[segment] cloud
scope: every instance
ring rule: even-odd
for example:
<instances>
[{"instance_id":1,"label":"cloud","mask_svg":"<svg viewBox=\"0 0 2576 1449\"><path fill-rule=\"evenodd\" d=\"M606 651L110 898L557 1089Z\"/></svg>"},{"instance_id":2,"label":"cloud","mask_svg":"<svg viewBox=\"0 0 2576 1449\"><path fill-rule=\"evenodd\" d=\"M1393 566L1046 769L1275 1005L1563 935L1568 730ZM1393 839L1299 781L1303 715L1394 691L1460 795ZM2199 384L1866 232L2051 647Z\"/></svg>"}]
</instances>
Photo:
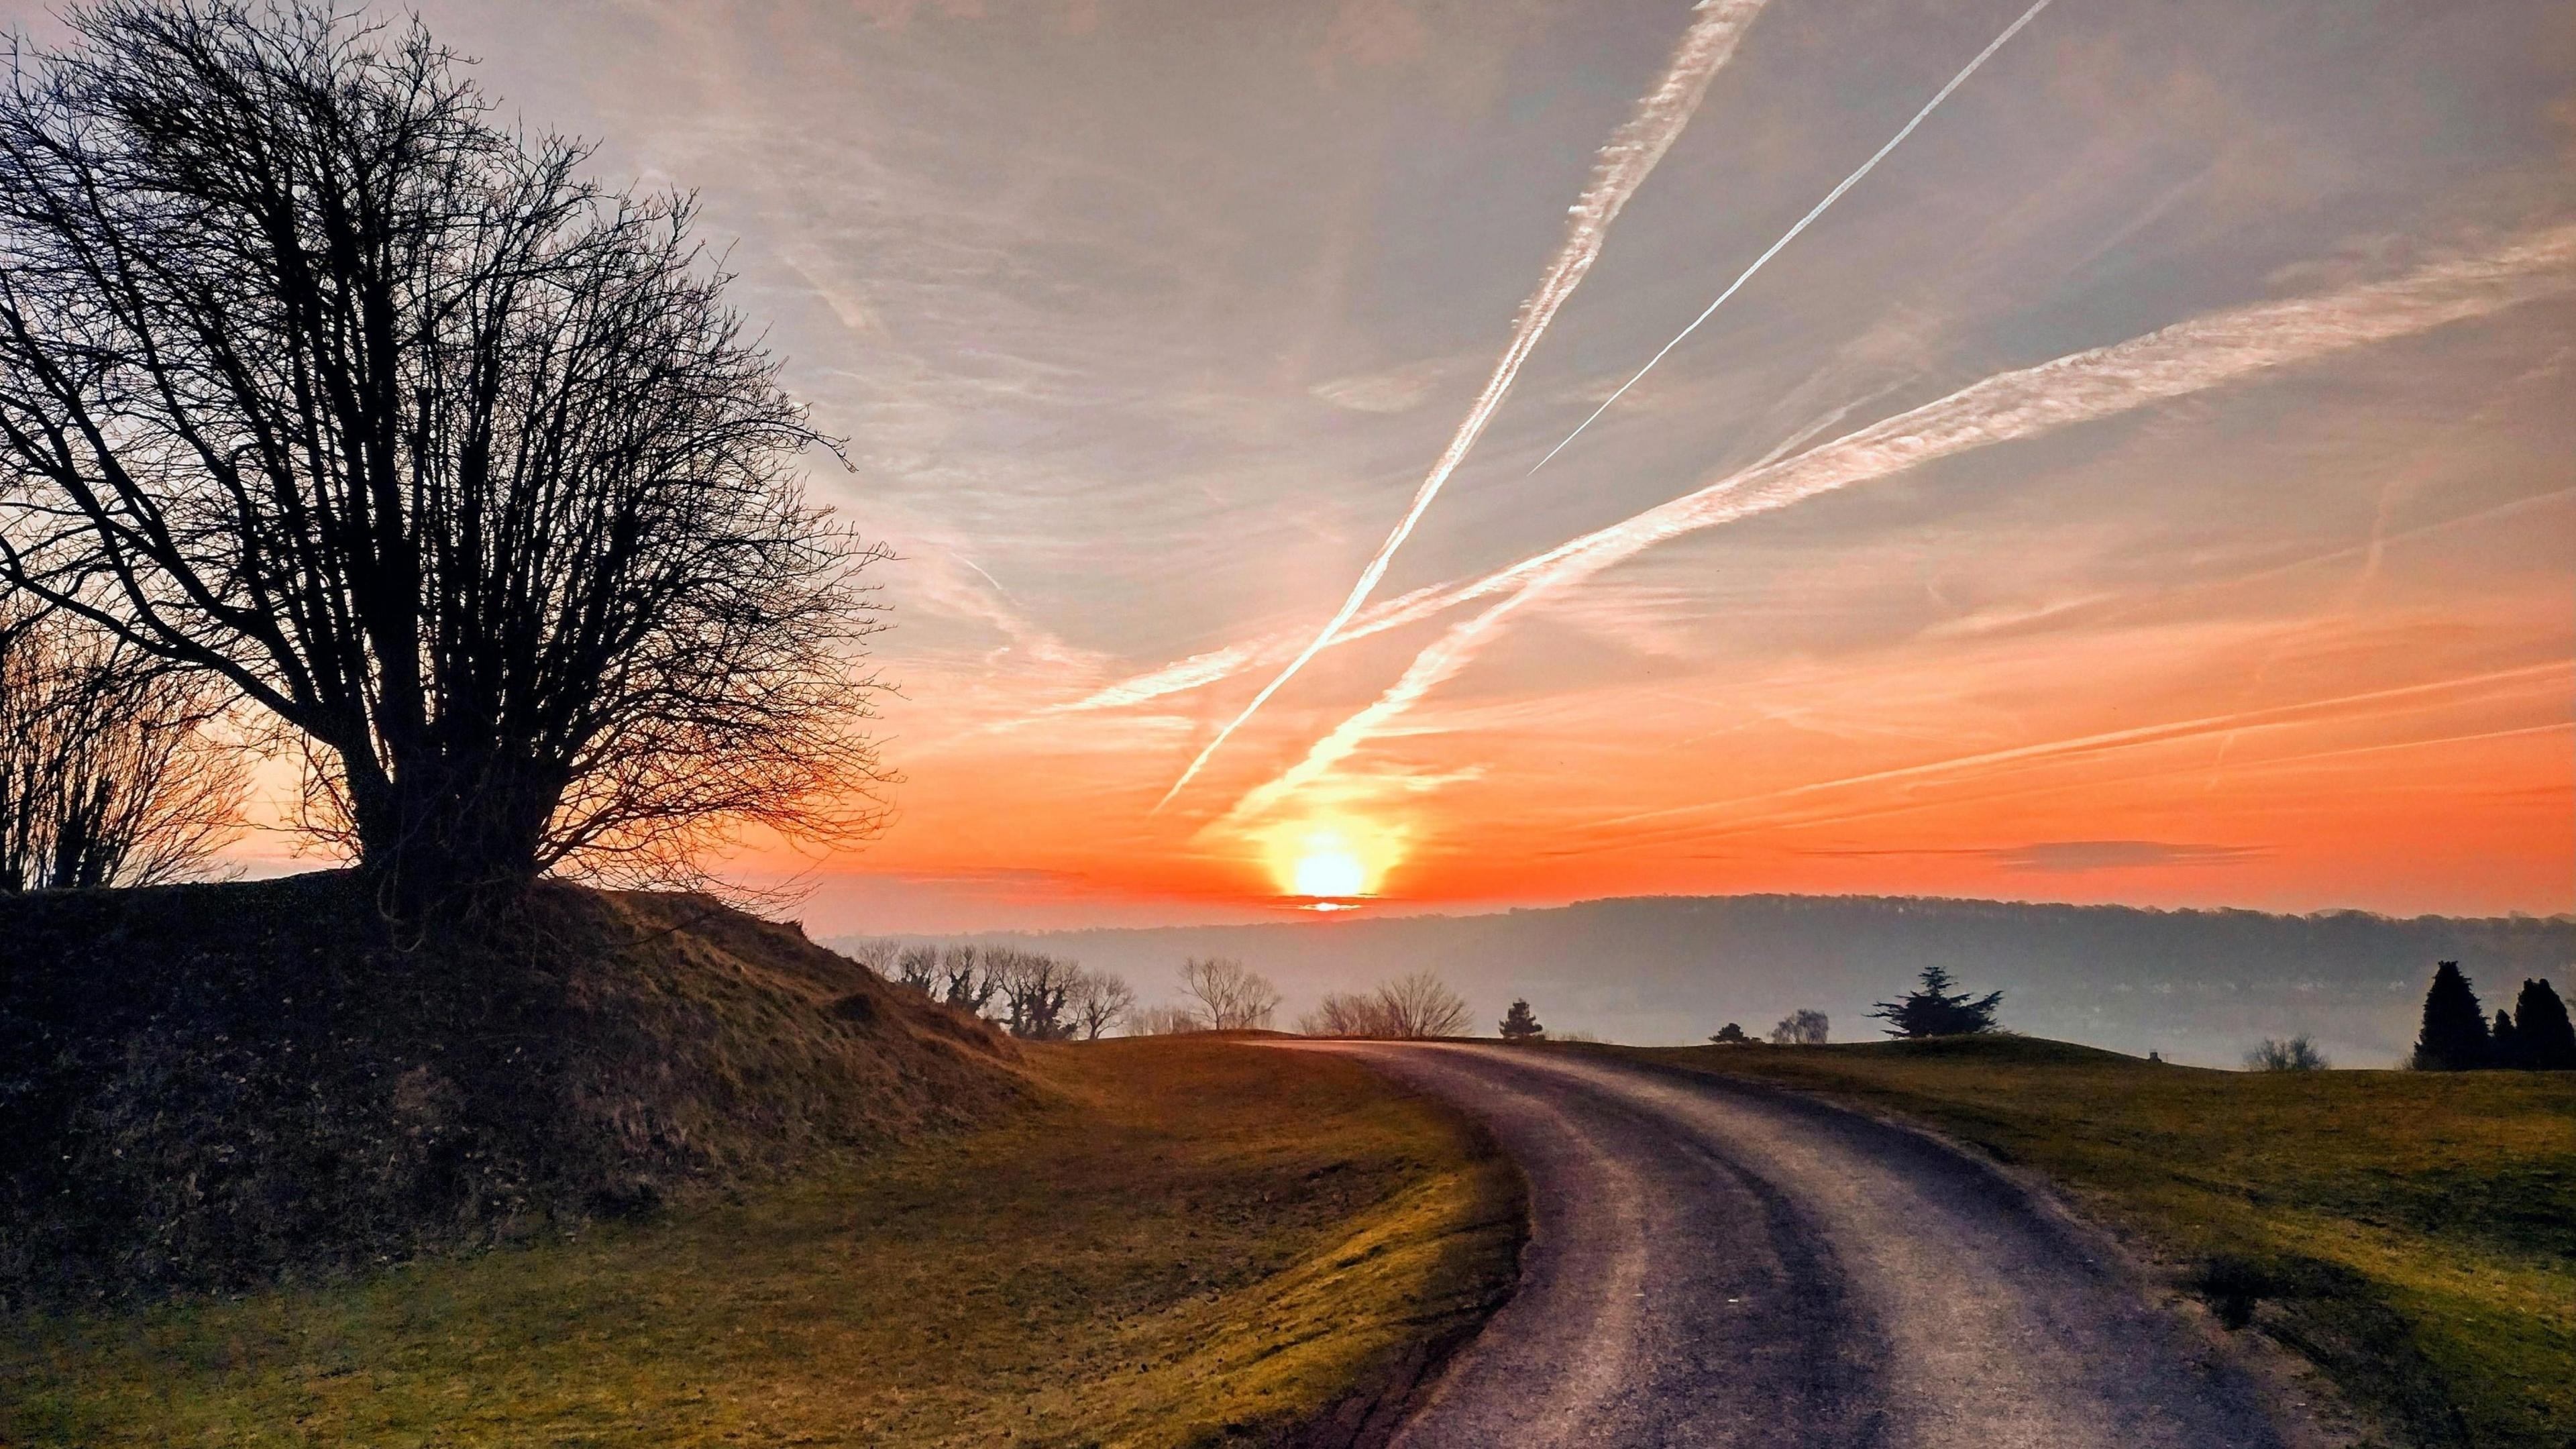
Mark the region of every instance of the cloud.
<instances>
[{"instance_id":1,"label":"cloud","mask_svg":"<svg viewBox=\"0 0 2576 1449\"><path fill-rule=\"evenodd\" d=\"M1745 470L1452 591L1457 599L1512 588L1500 601L1432 642L1379 698L1315 742L1302 761L1242 796L1218 824L1234 824L1259 816L1336 766L1465 667L1516 609L1676 538L1961 453L2095 421L2332 353L2405 336L2568 291L2576 282L2576 226L2532 234L2486 254L2436 263L2397 279L2320 296L2248 307L2182 322L2145 336L1998 375L1788 459Z\"/></svg>"},{"instance_id":2,"label":"cloud","mask_svg":"<svg viewBox=\"0 0 2576 1449\"><path fill-rule=\"evenodd\" d=\"M1525 360L1596 262L1614 221L1681 134L1716 74L1730 59L1768 0L1704 0L1665 72L1601 152L1588 183L1571 208L1566 235L1539 286L1522 305L1512 336L1481 393L1420 485L1412 501L1326 626L1200 750L1155 806L1158 811L1183 789L1238 729L1353 620L1420 519L1481 436L1509 392Z\"/></svg>"},{"instance_id":3,"label":"cloud","mask_svg":"<svg viewBox=\"0 0 2576 1449\"><path fill-rule=\"evenodd\" d=\"M2049 873L2078 873L2110 869L2223 866L2261 858L2270 852L2262 847L2128 840L2040 842L1982 851L1981 855L2016 870Z\"/></svg>"},{"instance_id":4,"label":"cloud","mask_svg":"<svg viewBox=\"0 0 2576 1449\"><path fill-rule=\"evenodd\" d=\"M2265 858L2272 853L2268 847L2163 842L2144 840L2076 840L2036 842L2000 847L1821 849L1800 852L1805 855L1830 858L1949 857L1991 861L2013 870L2046 873L2081 873L2110 869L2140 869L2231 865Z\"/></svg>"},{"instance_id":5,"label":"cloud","mask_svg":"<svg viewBox=\"0 0 2576 1449\"><path fill-rule=\"evenodd\" d=\"M1461 370L1464 364L1456 358L1436 358L1416 361L1382 371L1330 379L1311 386L1310 394L1319 400L1343 409L1378 414L1394 414L1409 411L1423 404L1441 382Z\"/></svg>"}]
</instances>

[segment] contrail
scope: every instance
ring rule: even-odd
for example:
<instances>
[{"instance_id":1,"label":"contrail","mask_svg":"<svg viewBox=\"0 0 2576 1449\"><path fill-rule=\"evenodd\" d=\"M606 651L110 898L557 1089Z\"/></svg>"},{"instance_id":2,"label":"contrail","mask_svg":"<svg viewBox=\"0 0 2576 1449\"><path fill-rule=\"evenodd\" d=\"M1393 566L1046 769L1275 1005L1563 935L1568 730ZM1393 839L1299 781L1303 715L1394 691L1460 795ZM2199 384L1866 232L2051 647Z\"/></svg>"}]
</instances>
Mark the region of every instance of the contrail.
<instances>
[{"instance_id":1,"label":"contrail","mask_svg":"<svg viewBox=\"0 0 2576 1449\"><path fill-rule=\"evenodd\" d=\"M1224 680L1269 660L1289 657L1304 636L1281 632L1203 652L1099 688L1078 699L1048 707L996 728L1011 728L1060 715L1131 707ZM1366 608L1334 635L1332 646L1347 644L1445 613L1461 604L1505 590L1518 582L1520 575L1508 569L1463 583L1426 586ZM1799 448L1864 405L1893 390L1883 387L1857 400L1841 404L1799 428L1751 466L1762 467Z\"/></svg>"},{"instance_id":2,"label":"contrail","mask_svg":"<svg viewBox=\"0 0 2576 1449\"><path fill-rule=\"evenodd\" d=\"M1256 817L1335 766L1467 664L1479 646L1518 606L1579 582L1667 540L1978 448L2044 434L2205 390L2256 373L2490 314L2519 303L2576 290L2576 225L2544 231L2483 255L2429 265L2406 276L2318 297L2253 306L2181 322L2147 335L1998 375L1780 462L1745 470L1475 581L1458 592L1510 578L1513 592L1423 649L1393 687L1317 742L1299 764L1242 797L1220 824Z\"/></svg>"},{"instance_id":3,"label":"contrail","mask_svg":"<svg viewBox=\"0 0 2576 1449\"><path fill-rule=\"evenodd\" d=\"M1630 390L1772 259L1901 144L1965 81L2052 1L2038 0L1962 68L1884 145L1839 184L1745 269L1719 296L1530 470L1533 476Z\"/></svg>"},{"instance_id":4,"label":"contrail","mask_svg":"<svg viewBox=\"0 0 2576 1449\"><path fill-rule=\"evenodd\" d=\"M1733 56L1743 34L1768 0L1703 0L1665 75L1601 152L1589 183L1572 208L1567 237L1537 289L1522 306L1512 337L1482 392L1415 494L1407 511L1373 557L1333 618L1199 753L1153 808L1158 812L1186 786L1233 734L1348 624L1381 579L1393 557L1496 412L1527 356L1596 260L1614 219L1684 129L1717 71Z\"/></svg>"}]
</instances>

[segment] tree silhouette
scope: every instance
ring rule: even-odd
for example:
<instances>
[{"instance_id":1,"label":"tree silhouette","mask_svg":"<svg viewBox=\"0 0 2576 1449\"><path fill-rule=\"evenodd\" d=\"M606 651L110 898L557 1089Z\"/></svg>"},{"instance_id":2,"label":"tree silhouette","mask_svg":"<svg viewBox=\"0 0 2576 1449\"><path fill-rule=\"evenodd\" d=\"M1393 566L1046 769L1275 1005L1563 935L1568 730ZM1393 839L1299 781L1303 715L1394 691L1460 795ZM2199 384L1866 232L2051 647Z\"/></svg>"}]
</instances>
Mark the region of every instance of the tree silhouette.
<instances>
[{"instance_id":1,"label":"tree silhouette","mask_svg":"<svg viewBox=\"0 0 2576 1449\"><path fill-rule=\"evenodd\" d=\"M2576 1027L2572 1027L2567 1009L2547 979L2525 979L2514 1006L2517 1034L2526 1066L2539 1070L2576 1070Z\"/></svg>"},{"instance_id":2,"label":"tree silhouette","mask_svg":"<svg viewBox=\"0 0 2576 1449\"><path fill-rule=\"evenodd\" d=\"M2515 1019L2509 1010L2499 1007L2494 1013L2490 1026L2489 1065L2499 1068L2516 1069L2528 1066L2524 1044L2520 1038Z\"/></svg>"},{"instance_id":3,"label":"tree silhouette","mask_svg":"<svg viewBox=\"0 0 2576 1449\"><path fill-rule=\"evenodd\" d=\"M1901 1038L1921 1038L1980 1033L1995 1029L1995 1018L2003 993L1997 990L1979 998L1970 993L1950 991L1955 982L1943 967L1936 965L1923 968L1918 988L1897 1001L1876 1003L1872 1016L1889 1022L1888 1035Z\"/></svg>"},{"instance_id":4,"label":"tree silhouette","mask_svg":"<svg viewBox=\"0 0 2576 1449\"><path fill-rule=\"evenodd\" d=\"M1505 1016L1498 1025L1501 1038L1510 1042L1522 1042L1544 1037L1545 1028L1535 1017L1528 1001L1516 998L1510 1005Z\"/></svg>"},{"instance_id":5,"label":"tree silhouette","mask_svg":"<svg viewBox=\"0 0 2576 1449\"><path fill-rule=\"evenodd\" d=\"M1829 1035L1829 1019L1825 1013L1811 1009L1800 1009L1777 1023L1771 1033L1771 1042L1782 1045L1821 1045L1827 1042Z\"/></svg>"},{"instance_id":6,"label":"tree silhouette","mask_svg":"<svg viewBox=\"0 0 2576 1449\"><path fill-rule=\"evenodd\" d=\"M114 0L68 13L69 49L16 56L0 108L0 579L113 632L141 654L221 678L278 724L308 763L307 824L350 847L392 901L422 902L566 865L627 880L690 880L704 851L753 826L828 842L866 833L880 819L855 642L874 627L855 573L874 556L800 499L793 466L816 436L691 238L692 203L619 193L579 178L585 150L505 123L420 26L372 23L314 0Z\"/></svg>"},{"instance_id":7,"label":"tree silhouette","mask_svg":"<svg viewBox=\"0 0 2576 1449\"><path fill-rule=\"evenodd\" d=\"M203 867L234 830L248 778L243 759L208 739L205 728L228 696L213 680L161 667L76 619L0 600L0 892L151 884L187 875Z\"/></svg>"},{"instance_id":8,"label":"tree silhouette","mask_svg":"<svg viewBox=\"0 0 2576 1449\"><path fill-rule=\"evenodd\" d=\"M2468 979L2461 972L2457 961L2440 961L2423 1006L2421 1027L2411 1063L2416 1069L2450 1071L2475 1069L2489 1065L2491 1045L2488 1023Z\"/></svg>"},{"instance_id":9,"label":"tree silhouette","mask_svg":"<svg viewBox=\"0 0 2576 1449\"><path fill-rule=\"evenodd\" d=\"M1729 1021L1724 1024L1718 1032L1708 1038L1709 1042L1720 1044L1746 1044L1752 1040L1743 1030L1739 1023Z\"/></svg>"}]
</instances>

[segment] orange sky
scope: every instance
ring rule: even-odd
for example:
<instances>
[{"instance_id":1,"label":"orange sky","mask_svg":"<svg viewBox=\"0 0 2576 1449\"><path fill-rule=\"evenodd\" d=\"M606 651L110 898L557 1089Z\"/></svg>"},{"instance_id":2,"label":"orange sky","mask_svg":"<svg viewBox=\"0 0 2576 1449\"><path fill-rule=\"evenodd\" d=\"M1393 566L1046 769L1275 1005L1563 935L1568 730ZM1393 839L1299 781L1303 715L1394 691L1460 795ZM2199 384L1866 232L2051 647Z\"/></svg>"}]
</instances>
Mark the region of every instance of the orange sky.
<instances>
[{"instance_id":1,"label":"orange sky","mask_svg":"<svg viewBox=\"0 0 2576 1449\"><path fill-rule=\"evenodd\" d=\"M1694 12L1651 0L1363 0L1212 8L1175 0L1016 6L546 6L438 0L424 14L513 108L599 140L604 172L696 189L753 316L855 468L817 460L813 489L903 556L881 573L896 628L878 641L898 820L865 852L812 863L808 922L827 932L1236 919L1278 910L1300 856L1349 855L1387 910L1484 906L1644 892L1840 891L2400 912L2557 912L2576 907L2576 42L2555 2L2052 7L1542 473L1528 469L2024 7L1903 0L1767 11L1753 21L1374 596L1383 628L1323 653L1159 812L1156 800L1342 600L1489 377L1608 141L1661 74Z\"/></svg>"}]
</instances>

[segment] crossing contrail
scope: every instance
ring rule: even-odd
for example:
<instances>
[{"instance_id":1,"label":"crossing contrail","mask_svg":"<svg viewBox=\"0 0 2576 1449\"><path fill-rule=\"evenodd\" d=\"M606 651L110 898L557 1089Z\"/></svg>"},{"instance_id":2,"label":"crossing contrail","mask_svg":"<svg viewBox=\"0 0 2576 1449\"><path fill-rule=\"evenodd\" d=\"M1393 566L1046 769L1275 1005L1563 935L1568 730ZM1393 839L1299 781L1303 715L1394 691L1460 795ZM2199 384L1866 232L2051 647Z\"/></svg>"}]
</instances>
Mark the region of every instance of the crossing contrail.
<instances>
[{"instance_id":1,"label":"crossing contrail","mask_svg":"<svg viewBox=\"0 0 2576 1449\"><path fill-rule=\"evenodd\" d=\"M1723 292L1530 470L1531 475L1540 470L1633 387L1752 278L1764 266L1900 145L1957 89L1995 53L2052 2L2037 0L1945 84L1891 139L1833 189L1781 237L1755 259Z\"/></svg>"},{"instance_id":2,"label":"crossing contrail","mask_svg":"<svg viewBox=\"0 0 2576 1449\"><path fill-rule=\"evenodd\" d=\"M1589 183L1572 208L1567 236L1536 290L1523 305L1510 340L1484 388L1414 496L1410 506L1372 558L1332 620L1200 752L1154 807L1158 812L1187 785L1225 742L1349 623L1382 578L1393 557L1498 409L1528 355L1599 255L1611 223L1684 129L1717 71L1732 57L1743 35L1768 0L1703 0L1667 71L1599 155Z\"/></svg>"},{"instance_id":3,"label":"crossing contrail","mask_svg":"<svg viewBox=\"0 0 2576 1449\"><path fill-rule=\"evenodd\" d=\"M1243 796L1219 824L1254 818L1340 763L1462 669L1515 609L1678 537L1981 447L2024 439L2213 388L2255 373L2421 332L2576 289L2576 225L2541 231L2486 254L2436 263L2397 278L2321 296L2253 306L2184 321L2150 334L2001 374L1784 460L1736 472L1691 493L1575 539L1452 591L1462 598L1497 580L1511 580L1509 594L1427 646L1382 696L1315 743L1300 763Z\"/></svg>"}]
</instances>

